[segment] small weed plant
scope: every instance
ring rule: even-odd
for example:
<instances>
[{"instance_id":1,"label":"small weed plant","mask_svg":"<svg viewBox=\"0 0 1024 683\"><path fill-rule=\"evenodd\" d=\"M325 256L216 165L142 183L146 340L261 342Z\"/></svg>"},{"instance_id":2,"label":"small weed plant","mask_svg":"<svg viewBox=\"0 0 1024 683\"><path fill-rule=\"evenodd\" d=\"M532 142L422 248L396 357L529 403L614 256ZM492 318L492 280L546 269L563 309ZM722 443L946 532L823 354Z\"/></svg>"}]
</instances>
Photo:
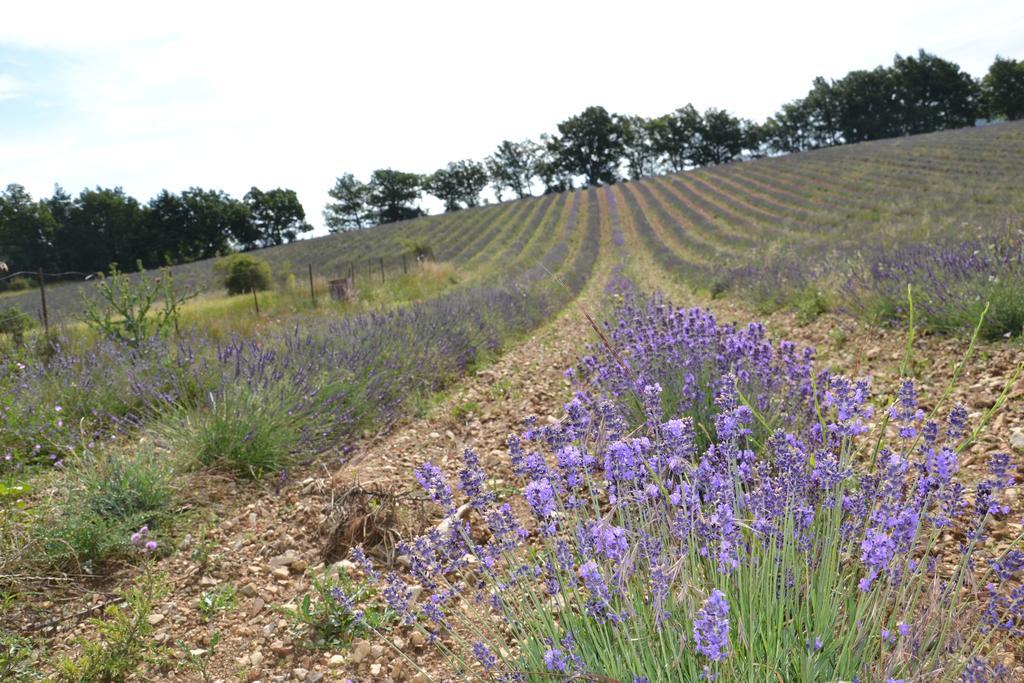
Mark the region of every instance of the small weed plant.
<instances>
[{"instance_id":1,"label":"small weed plant","mask_svg":"<svg viewBox=\"0 0 1024 683\"><path fill-rule=\"evenodd\" d=\"M237 604L237 592L234 586L229 584L225 584L211 590L203 592L200 596L197 603L197 610L204 621L209 622L216 618L219 613L233 609Z\"/></svg>"},{"instance_id":2,"label":"small weed plant","mask_svg":"<svg viewBox=\"0 0 1024 683\"><path fill-rule=\"evenodd\" d=\"M311 591L301 597L295 607L283 610L295 631L311 648L324 650L348 645L355 638L387 628L393 617L388 610L376 604L376 589L364 583L355 584L344 570L329 570L322 575L312 579Z\"/></svg>"},{"instance_id":3,"label":"small weed plant","mask_svg":"<svg viewBox=\"0 0 1024 683\"><path fill-rule=\"evenodd\" d=\"M102 276L96 286L99 302L83 294L81 320L101 336L121 341L137 348L154 336L166 336L175 331L182 303L196 295L176 293L171 272L167 268L154 280L143 271L140 263L136 282L119 270L115 264L111 266L109 276Z\"/></svg>"},{"instance_id":4,"label":"small weed plant","mask_svg":"<svg viewBox=\"0 0 1024 683\"><path fill-rule=\"evenodd\" d=\"M63 658L57 663L58 680L69 683L118 683L125 681L143 665L161 665L166 654L160 646L150 638L155 627L148 621L155 607L169 590L164 577L151 571L148 563L145 572L121 595L122 603L107 606L102 616L90 619L90 624L95 630L95 637L77 641L80 651L76 656ZM148 530L143 528L131 535L130 542L137 552L150 556L158 545L148 537Z\"/></svg>"},{"instance_id":5,"label":"small weed plant","mask_svg":"<svg viewBox=\"0 0 1024 683\"><path fill-rule=\"evenodd\" d=\"M162 454L141 451L137 452L109 452L91 455L72 464L62 476L67 485L66 499L54 508L53 517L36 523L35 530L42 557L46 564L59 570L93 573L112 560L129 558L133 552L129 539L132 532L141 527L158 529L170 524L177 487L173 470Z\"/></svg>"}]
</instances>

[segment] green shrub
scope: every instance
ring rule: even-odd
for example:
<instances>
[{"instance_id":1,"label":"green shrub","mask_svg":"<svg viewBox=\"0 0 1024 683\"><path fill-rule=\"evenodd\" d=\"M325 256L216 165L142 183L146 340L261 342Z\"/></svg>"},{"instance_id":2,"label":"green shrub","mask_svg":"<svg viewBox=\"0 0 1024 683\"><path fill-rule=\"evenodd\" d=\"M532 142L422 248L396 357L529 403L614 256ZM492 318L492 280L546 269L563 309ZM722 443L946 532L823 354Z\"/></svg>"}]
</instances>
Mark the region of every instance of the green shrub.
<instances>
[{"instance_id":1,"label":"green shrub","mask_svg":"<svg viewBox=\"0 0 1024 683\"><path fill-rule=\"evenodd\" d=\"M78 640L81 650L75 658L66 657L57 663L58 680L70 683L118 683L126 680L144 663L159 663L163 653L159 645L150 639L154 627L148 621L158 601L167 594L168 588L163 579L147 572L122 594L123 604L110 605L104 611L103 617L89 620L98 633L96 638Z\"/></svg>"},{"instance_id":2,"label":"green shrub","mask_svg":"<svg viewBox=\"0 0 1024 683\"><path fill-rule=\"evenodd\" d=\"M321 576L313 578L311 591L303 596L295 607L282 609L298 636L303 639L308 647L325 650L347 645L354 639L372 631L379 632L395 619L393 613L372 603L377 591L365 582L355 585L344 571L329 570ZM362 612L361 620L354 617L357 610Z\"/></svg>"},{"instance_id":3,"label":"green shrub","mask_svg":"<svg viewBox=\"0 0 1024 683\"><path fill-rule=\"evenodd\" d=\"M13 292L24 291L37 287L37 282L33 279L21 276L15 276L6 281L0 291L9 291Z\"/></svg>"},{"instance_id":4,"label":"green shrub","mask_svg":"<svg viewBox=\"0 0 1024 683\"><path fill-rule=\"evenodd\" d=\"M53 518L41 521L36 532L40 539L46 563L58 569L79 569L91 573L114 559L126 557L131 553L130 535L144 525L157 529L170 522L176 489L174 474L166 459L152 453L108 454L86 457L70 466L65 479L71 488L65 501L57 506Z\"/></svg>"},{"instance_id":5,"label":"green shrub","mask_svg":"<svg viewBox=\"0 0 1024 683\"><path fill-rule=\"evenodd\" d=\"M133 282L128 276L118 270L116 264L111 266L109 277L101 275L97 287L99 302L82 294L83 312L80 319L91 328L103 336L139 347L145 341L155 336L165 336L176 329L181 305L196 293L182 295L175 292L172 275L169 269L164 269L159 277L153 280L146 275L140 261L137 281ZM160 309L155 308L159 300L163 304Z\"/></svg>"},{"instance_id":6,"label":"green shrub","mask_svg":"<svg viewBox=\"0 0 1024 683\"><path fill-rule=\"evenodd\" d=\"M813 285L809 285L795 295L793 304L798 322L803 325L811 323L821 315L830 311L831 307L824 293Z\"/></svg>"},{"instance_id":7,"label":"green shrub","mask_svg":"<svg viewBox=\"0 0 1024 683\"><path fill-rule=\"evenodd\" d=\"M407 239L403 241L403 246L416 260L429 260L433 258L433 250L428 243L418 239Z\"/></svg>"},{"instance_id":8,"label":"green shrub","mask_svg":"<svg viewBox=\"0 0 1024 683\"><path fill-rule=\"evenodd\" d=\"M202 593L197 603L197 609L204 621L208 622L213 620L219 612L226 611L234 608L237 603L237 592L234 586L229 584L225 584L213 589Z\"/></svg>"},{"instance_id":9,"label":"green shrub","mask_svg":"<svg viewBox=\"0 0 1024 683\"><path fill-rule=\"evenodd\" d=\"M247 254L234 254L216 263L215 268L222 284L230 295L269 290L272 286L272 274L269 264L261 258Z\"/></svg>"},{"instance_id":10,"label":"green shrub","mask_svg":"<svg viewBox=\"0 0 1024 683\"><path fill-rule=\"evenodd\" d=\"M242 477L257 479L269 472L276 472L293 461L292 447L300 440L301 420L291 415L277 402L272 394L255 394L247 386L226 387L216 396L211 396L206 403L191 407L184 407L170 417L165 427L165 432L176 451L185 455L192 467L211 467L228 471Z\"/></svg>"},{"instance_id":11,"label":"green shrub","mask_svg":"<svg viewBox=\"0 0 1024 683\"><path fill-rule=\"evenodd\" d=\"M12 683L19 683L38 680L42 677L36 667L38 656L38 649L32 641L21 636L0 629L0 681Z\"/></svg>"},{"instance_id":12,"label":"green shrub","mask_svg":"<svg viewBox=\"0 0 1024 683\"><path fill-rule=\"evenodd\" d=\"M36 323L31 317L18 308L13 306L0 309L0 334L5 334L10 335L14 342L20 345L24 339L24 333L34 327Z\"/></svg>"}]
</instances>

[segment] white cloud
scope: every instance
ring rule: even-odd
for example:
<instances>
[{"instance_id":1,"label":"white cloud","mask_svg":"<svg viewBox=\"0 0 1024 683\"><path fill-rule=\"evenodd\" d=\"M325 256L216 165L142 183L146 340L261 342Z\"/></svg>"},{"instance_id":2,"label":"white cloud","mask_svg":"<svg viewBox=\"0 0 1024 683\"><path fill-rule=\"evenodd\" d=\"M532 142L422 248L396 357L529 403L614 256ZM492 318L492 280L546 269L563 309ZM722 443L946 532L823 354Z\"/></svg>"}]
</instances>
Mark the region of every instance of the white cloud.
<instances>
[{"instance_id":1,"label":"white cloud","mask_svg":"<svg viewBox=\"0 0 1024 683\"><path fill-rule=\"evenodd\" d=\"M334 178L347 170L365 178L373 168L389 166L426 173L451 160L487 155L502 138L534 137L591 103L616 111L655 115L692 101L698 107L720 106L755 120L769 115L782 103L805 93L815 75L837 77L854 68L869 68L922 47L957 61L978 76L996 53L1024 58L1024 14L1010 1L902 3L868 0L852 13L847 5L805 1L787 3L563 2L529 0L503 5L476 2L272 3L188 2L11 3L0 25L0 44L61 56L58 73L31 88L58 103L52 122L0 135L0 182L19 181L35 193L47 193L56 180L73 192L86 185L120 185L140 198L193 185L217 187L239 196L252 185L296 188L315 224Z\"/></svg>"},{"instance_id":2,"label":"white cloud","mask_svg":"<svg viewBox=\"0 0 1024 683\"><path fill-rule=\"evenodd\" d=\"M0 100L12 99L21 96L23 91L20 81L12 75L0 73Z\"/></svg>"}]
</instances>

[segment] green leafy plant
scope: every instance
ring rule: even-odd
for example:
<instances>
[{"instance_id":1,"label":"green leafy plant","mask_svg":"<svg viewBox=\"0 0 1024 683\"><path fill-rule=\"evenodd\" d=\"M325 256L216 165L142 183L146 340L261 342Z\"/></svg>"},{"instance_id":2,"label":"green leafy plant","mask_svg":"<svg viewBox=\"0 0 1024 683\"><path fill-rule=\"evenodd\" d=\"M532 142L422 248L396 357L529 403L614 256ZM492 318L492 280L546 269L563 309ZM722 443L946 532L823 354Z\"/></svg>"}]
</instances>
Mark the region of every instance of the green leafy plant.
<instances>
[{"instance_id":1,"label":"green leafy plant","mask_svg":"<svg viewBox=\"0 0 1024 683\"><path fill-rule=\"evenodd\" d=\"M481 409L479 403L471 401L467 401L452 407L452 417L457 421L462 421L470 417L471 415L479 413Z\"/></svg>"},{"instance_id":2,"label":"green leafy plant","mask_svg":"<svg viewBox=\"0 0 1024 683\"><path fill-rule=\"evenodd\" d=\"M824 293L816 287L813 285L806 287L797 294L794 299L793 304L796 314L797 320L802 326L811 323L821 315L830 311L831 307Z\"/></svg>"},{"instance_id":3,"label":"green leafy plant","mask_svg":"<svg viewBox=\"0 0 1024 683\"><path fill-rule=\"evenodd\" d=\"M155 336L166 336L177 327L181 304L194 297L196 293L180 294L175 291L171 271L165 268L155 280L145 275L140 261L138 277L135 282L127 275L118 270L116 264L111 266L109 277L101 274L96 290L99 295L99 301L82 294L83 309L80 318L85 324L103 336L122 341L137 347L144 341Z\"/></svg>"},{"instance_id":4,"label":"green leafy plant","mask_svg":"<svg viewBox=\"0 0 1024 683\"><path fill-rule=\"evenodd\" d=\"M41 675L36 666L38 659L38 649L32 641L19 635L0 630L0 681L19 683L40 679Z\"/></svg>"},{"instance_id":5,"label":"green leafy plant","mask_svg":"<svg viewBox=\"0 0 1024 683\"><path fill-rule=\"evenodd\" d=\"M36 324L34 320L20 309L12 306L0 309L0 334L5 334L9 335L16 345L21 345L24 341L24 333L33 328Z\"/></svg>"},{"instance_id":6,"label":"green leafy plant","mask_svg":"<svg viewBox=\"0 0 1024 683\"><path fill-rule=\"evenodd\" d=\"M353 638L360 637L371 631L377 632L385 628L393 619L393 613L372 603L377 591L363 581L356 585L345 572L328 570L322 576L313 578L311 591L303 596L294 608L281 608L297 634L313 649L327 649L348 645ZM356 613L362 615L357 620Z\"/></svg>"},{"instance_id":7,"label":"green leafy plant","mask_svg":"<svg viewBox=\"0 0 1024 683\"><path fill-rule=\"evenodd\" d=\"M214 655L221 636L219 632L215 631L210 635L208 646L204 648L190 648L184 641L179 639L176 643L183 657L183 667L194 672L200 676L203 683L208 683L213 679L208 669L210 661Z\"/></svg>"},{"instance_id":8,"label":"green leafy plant","mask_svg":"<svg viewBox=\"0 0 1024 683\"><path fill-rule=\"evenodd\" d=\"M173 471L164 458L150 452L91 454L68 468L66 481L70 489L65 500L56 506L54 515L39 522L35 532L47 564L58 569L79 569L90 573L112 559L128 556L132 551L128 540L131 533L144 525L158 529L170 520L176 488Z\"/></svg>"},{"instance_id":9,"label":"green leafy plant","mask_svg":"<svg viewBox=\"0 0 1024 683\"><path fill-rule=\"evenodd\" d=\"M261 258L247 254L234 254L216 263L214 267L223 285L229 294L233 295L271 289L273 283L271 270L269 264Z\"/></svg>"},{"instance_id":10,"label":"green leafy plant","mask_svg":"<svg viewBox=\"0 0 1024 683\"><path fill-rule=\"evenodd\" d=\"M149 638L155 627L148 622L157 602L167 594L168 588L162 577L146 572L122 595L123 603L107 606L102 617L90 619L90 623L96 630L96 638L79 640L80 652L76 657L65 657L57 663L58 679L70 683L119 683L125 680L143 664L160 662L162 649Z\"/></svg>"},{"instance_id":11,"label":"green leafy plant","mask_svg":"<svg viewBox=\"0 0 1024 683\"><path fill-rule=\"evenodd\" d=\"M219 612L226 611L234 608L237 603L237 592L234 586L230 584L224 584L201 594L197 603L197 609L204 621L208 622L213 620Z\"/></svg>"},{"instance_id":12,"label":"green leafy plant","mask_svg":"<svg viewBox=\"0 0 1024 683\"><path fill-rule=\"evenodd\" d=\"M214 542L206 538L204 531L196 541L189 555L190 560L197 565L200 574L205 574L214 559L212 550L216 547Z\"/></svg>"}]
</instances>

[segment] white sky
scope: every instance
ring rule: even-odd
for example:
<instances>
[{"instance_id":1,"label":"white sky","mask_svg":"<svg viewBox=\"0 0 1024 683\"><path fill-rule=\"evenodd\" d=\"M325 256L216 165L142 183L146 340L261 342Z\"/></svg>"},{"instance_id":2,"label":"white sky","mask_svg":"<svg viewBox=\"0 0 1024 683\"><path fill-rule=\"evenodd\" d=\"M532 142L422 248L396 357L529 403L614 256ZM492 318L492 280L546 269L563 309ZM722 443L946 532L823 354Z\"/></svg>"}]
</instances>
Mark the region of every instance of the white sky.
<instances>
[{"instance_id":1,"label":"white sky","mask_svg":"<svg viewBox=\"0 0 1024 683\"><path fill-rule=\"evenodd\" d=\"M0 0L0 185L21 182L35 196L48 196L57 181L74 195L86 186L120 186L144 203L162 188L178 191L194 185L225 190L239 199L250 186L295 188L311 222L322 232L321 210L336 176L348 171L365 180L373 169L387 167L424 173L462 158L482 159L503 139L534 138L589 105L601 105L614 112L657 115L691 102L700 109L715 106L761 121L786 101L805 95L815 75L838 78L851 69L870 68L922 48L958 63L975 77L983 74L996 54L1024 59L1024 3L1019 0L811 2L533 2L270 2L60 2Z\"/></svg>"}]
</instances>

